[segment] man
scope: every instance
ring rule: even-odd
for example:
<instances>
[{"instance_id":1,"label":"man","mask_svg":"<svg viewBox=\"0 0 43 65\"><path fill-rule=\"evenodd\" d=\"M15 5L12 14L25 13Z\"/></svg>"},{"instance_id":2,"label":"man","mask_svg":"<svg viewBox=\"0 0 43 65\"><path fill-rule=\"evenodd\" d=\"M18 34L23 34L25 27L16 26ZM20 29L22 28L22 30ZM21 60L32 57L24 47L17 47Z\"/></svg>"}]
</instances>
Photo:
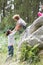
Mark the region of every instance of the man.
<instances>
[{"instance_id":1,"label":"man","mask_svg":"<svg viewBox=\"0 0 43 65\"><path fill-rule=\"evenodd\" d=\"M17 22L15 27L14 30L19 31L21 28L22 26L25 30L27 23L17 14L13 16L13 19Z\"/></svg>"}]
</instances>

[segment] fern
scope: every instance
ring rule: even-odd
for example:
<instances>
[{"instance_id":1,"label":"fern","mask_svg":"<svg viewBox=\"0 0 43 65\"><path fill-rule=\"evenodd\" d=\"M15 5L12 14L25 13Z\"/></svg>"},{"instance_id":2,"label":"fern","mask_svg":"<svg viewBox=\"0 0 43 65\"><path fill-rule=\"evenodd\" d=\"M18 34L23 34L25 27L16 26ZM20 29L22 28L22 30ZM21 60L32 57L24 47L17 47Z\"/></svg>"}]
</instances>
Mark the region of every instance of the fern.
<instances>
[{"instance_id":1,"label":"fern","mask_svg":"<svg viewBox=\"0 0 43 65\"><path fill-rule=\"evenodd\" d=\"M20 49L21 55L20 60L22 61L26 60L24 61L28 60L29 62L33 62L36 61L34 62L38 61L39 58L37 52L40 50L38 48L39 44L34 45L33 47L31 46L26 42L24 42L21 47Z\"/></svg>"}]
</instances>

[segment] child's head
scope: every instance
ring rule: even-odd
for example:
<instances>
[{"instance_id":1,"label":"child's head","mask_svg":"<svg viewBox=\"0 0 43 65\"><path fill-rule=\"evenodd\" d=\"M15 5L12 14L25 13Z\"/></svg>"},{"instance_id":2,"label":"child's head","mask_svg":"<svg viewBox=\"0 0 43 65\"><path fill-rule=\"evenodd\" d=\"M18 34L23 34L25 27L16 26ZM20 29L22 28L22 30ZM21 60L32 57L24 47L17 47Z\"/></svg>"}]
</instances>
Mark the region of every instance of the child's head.
<instances>
[{"instance_id":1,"label":"child's head","mask_svg":"<svg viewBox=\"0 0 43 65\"><path fill-rule=\"evenodd\" d=\"M13 19L17 21L18 19L19 21L20 16L17 14L13 16Z\"/></svg>"},{"instance_id":2,"label":"child's head","mask_svg":"<svg viewBox=\"0 0 43 65\"><path fill-rule=\"evenodd\" d=\"M10 33L11 35L11 30L7 30L6 35L7 37Z\"/></svg>"}]
</instances>

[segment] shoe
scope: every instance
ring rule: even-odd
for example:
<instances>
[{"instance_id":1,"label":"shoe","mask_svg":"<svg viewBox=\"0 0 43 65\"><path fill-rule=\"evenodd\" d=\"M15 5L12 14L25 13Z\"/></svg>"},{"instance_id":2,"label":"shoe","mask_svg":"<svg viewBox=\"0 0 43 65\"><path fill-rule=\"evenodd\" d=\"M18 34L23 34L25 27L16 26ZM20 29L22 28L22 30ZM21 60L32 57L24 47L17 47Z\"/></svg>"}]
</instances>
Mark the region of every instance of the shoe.
<instances>
[{"instance_id":1,"label":"shoe","mask_svg":"<svg viewBox=\"0 0 43 65\"><path fill-rule=\"evenodd\" d=\"M8 55L6 61L8 61L12 59L12 56L10 55Z\"/></svg>"}]
</instances>

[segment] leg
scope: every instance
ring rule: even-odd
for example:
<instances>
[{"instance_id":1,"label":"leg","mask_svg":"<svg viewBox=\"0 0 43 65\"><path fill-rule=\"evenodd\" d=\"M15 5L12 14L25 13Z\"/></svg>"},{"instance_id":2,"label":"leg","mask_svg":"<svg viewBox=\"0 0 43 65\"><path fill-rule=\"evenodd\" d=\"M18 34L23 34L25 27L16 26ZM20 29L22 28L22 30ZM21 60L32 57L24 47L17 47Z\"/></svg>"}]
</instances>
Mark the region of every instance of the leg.
<instances>
[{"instance_id":1,"label":"leg","mask_svg":"<svg viewBox=\"0 0 43 65\"><path fill-rule=\"evenodd\" d=\"M13 46L8 46L8 49L9 55L13 56L13 50L14 52Z\"/></svg>"}]
</instances>

